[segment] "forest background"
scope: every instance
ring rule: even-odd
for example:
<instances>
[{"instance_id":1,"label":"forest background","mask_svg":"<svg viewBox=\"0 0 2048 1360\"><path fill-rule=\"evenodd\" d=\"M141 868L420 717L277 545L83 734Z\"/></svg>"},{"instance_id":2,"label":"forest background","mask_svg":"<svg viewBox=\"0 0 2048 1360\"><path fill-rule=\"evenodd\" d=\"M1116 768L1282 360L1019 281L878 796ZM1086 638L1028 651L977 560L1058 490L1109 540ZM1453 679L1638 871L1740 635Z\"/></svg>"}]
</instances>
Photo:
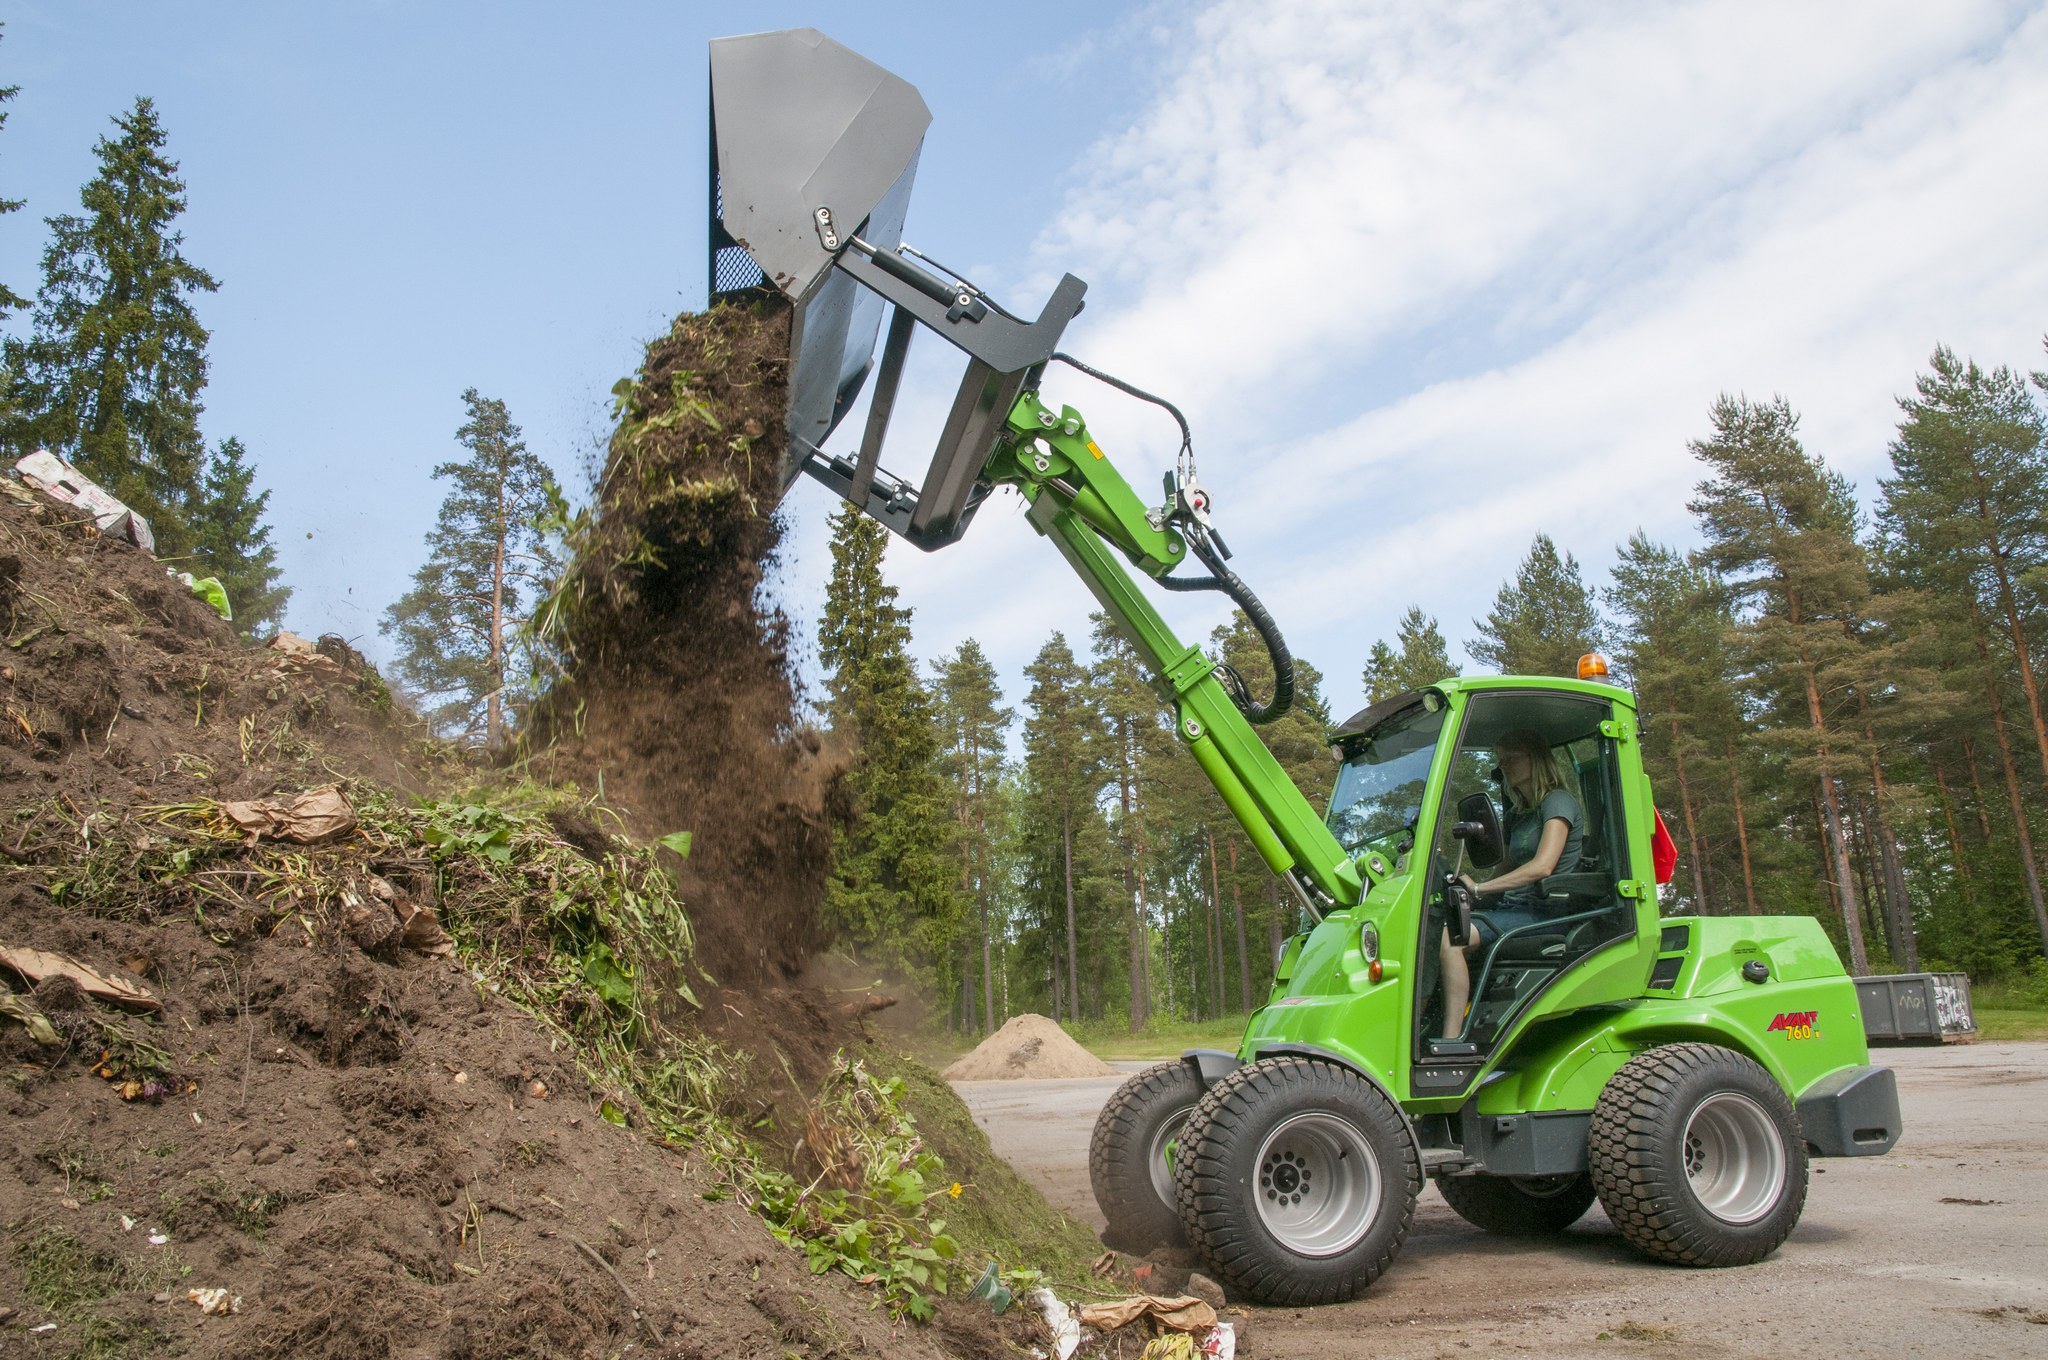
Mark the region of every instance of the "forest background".
<instances>
[{"instance_id":1,"label":"forest background","mask_svg":"<svg viewBox=\"0 0 2048 1360\"><path fill-rule=\"evenodd\" d=\"M1948 967L2038 990L2048 985L2040 842L2048 747L2037 661L2048 636L2048 380L2023 356L1989 356L1989 367L1937 347L1920 375L1903 375L1889 471L1871 502L1800 444L1797 414L1785 400L1728 395L1700 415L1695 550L1629 537L1601 582L1543 533L1462 642L1469 658L1507 673L1570 674L1580 653L1606 647L1642 705L1645 757L1682 853L1668 911L1810 913L1827 924L1855 971ZM908 610L882 575L884 530L844 512L834 521L831 580L818 630L826 720L857 741L853 815L841 827L828 912L854 958L913 977L951 1030L973 1034L1025 1009L1096 1024L1215 1018L1255 1006L1294 913L1171 734L1127 647L1098 620L1047 637L1013 696L972 637L920 671ZM56 449L152 517L165 559L223 579L247 632L273 625L287 599L252 455L233 435L202 435L208 335L194 304L219 284L181 250L185 188L154 104L143 98L113 120L76 212L53 215L34 300L0 287L0 313L25 312L30 325L5 345L0 447ZM504 751L545 661L525 641L526 616L557 564L548 532L568 503L500 400L468 389L457 458L435 470L451 486L412 589L384 613L400 676L443 730ZM1414 607L1353 683L1301 663L1297 709L1265 734L1306 795L1320 802L1333 774L1324 736L1334 711L1431 682L1454 669L1452 646L1441 623ZM1210 647L1259 687L1269 678L1262 651L1241 618L1215 631Z\"/></svg>"}]
</instances>

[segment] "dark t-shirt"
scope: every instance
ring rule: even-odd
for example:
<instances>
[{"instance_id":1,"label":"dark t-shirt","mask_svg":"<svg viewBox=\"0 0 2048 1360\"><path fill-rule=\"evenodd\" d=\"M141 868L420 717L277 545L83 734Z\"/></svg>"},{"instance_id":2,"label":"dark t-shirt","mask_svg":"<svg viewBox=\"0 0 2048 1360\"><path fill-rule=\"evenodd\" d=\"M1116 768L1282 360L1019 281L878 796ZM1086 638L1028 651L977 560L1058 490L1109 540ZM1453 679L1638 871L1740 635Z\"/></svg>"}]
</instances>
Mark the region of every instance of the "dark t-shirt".
<instances>
[{"instance_id":1,"label":"dark t-shirt","mask_svg":"<svg viewBox=\"0 0 2048 1360\"><path fill-rule=\"evenodd\" d=\"M1581 804L1568 790L1560 789L1549 793L1535 809L1511 811L1506 833L1506 853L1502 870L1518 868L1533 858L1540 844L1544 828L1552 819L1563 819L1568 827L1565 843L1553 873L1573 872L1578 868L1582 853L1584 814ZM1526 909L1538 905L1531 888L1512 890L1502 896L1503 906Z\"/></svg>"}]
</instances>

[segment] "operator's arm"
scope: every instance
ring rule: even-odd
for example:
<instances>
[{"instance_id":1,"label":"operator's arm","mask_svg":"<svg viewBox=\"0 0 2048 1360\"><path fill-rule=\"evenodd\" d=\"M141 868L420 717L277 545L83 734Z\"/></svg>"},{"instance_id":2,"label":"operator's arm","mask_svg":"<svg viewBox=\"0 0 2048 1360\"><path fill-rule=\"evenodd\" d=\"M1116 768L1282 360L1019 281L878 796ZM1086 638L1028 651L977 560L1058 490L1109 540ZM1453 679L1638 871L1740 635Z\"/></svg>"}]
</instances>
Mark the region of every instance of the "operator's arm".
<instances>
[{"instance_id":1,"label":"operator's arm","mask_svg":"<svg viewBox=\"0 0 2048 1360\"><path fill-rule=\"evenodd\" d=\"M1525 863L1474 886L1477 892L1484 895L1500 894L1532 884L1552 874L1556 869L1569 836L1570 824L1566 818L1552 817L1545 822L1536 851Z\"/></svg>"}]
</instances>

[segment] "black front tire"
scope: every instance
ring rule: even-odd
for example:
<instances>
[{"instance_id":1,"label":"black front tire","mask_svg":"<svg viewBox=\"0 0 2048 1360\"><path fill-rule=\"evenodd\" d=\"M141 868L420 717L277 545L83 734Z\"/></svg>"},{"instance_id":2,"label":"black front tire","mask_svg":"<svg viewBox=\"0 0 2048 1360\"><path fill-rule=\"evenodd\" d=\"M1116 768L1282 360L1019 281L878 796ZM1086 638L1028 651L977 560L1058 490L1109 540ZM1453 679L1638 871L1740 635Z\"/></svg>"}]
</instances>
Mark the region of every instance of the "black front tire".
<instances>
[{"instance_id":1,"label":"black front tire","mask_svg":"<svg viewBox=\"0 0 2048 1360\"><path fill-rule=\"evenodd\" d=\"M1702 1043L1682 1043L1651 1049L1628 1062L1609 1081L1596 1105L1589 1138L1589 1171L1601 1203L1621 1234L1644 1255L1676 1264L1706 1267L1745 1265L1764 1259L1781 1245L1799 1221L1807 1191L1809 1161L1794 1109L1784 1092L1760 1065L1733 1050Z\"/></svg>"},{"instance_id":2,"label":"black front tire","mask_svg":"<svg viewBox=\"0 0 2048 1360\"><path fill-rule=\"evenodd\" d=\"M1168 1149L1204 1092L1199 1080L1186 1064L1177 1061L1157 1065L1130 1077L1114 1093L1098 1115L1090 1142L1089 1173L1094 1197L1107 1222L1102 1240L1111 1247L1140 1256L1158 1246L1183 1247L1186 1240L1174 1198Z\"/></svg>"},{"instance_id":3,"label":"black front tire","mask_svg":"<svg viewBox=\"0 0 2048 1360\"><path fill-rule=\"evenodd\" d=\"M1175 1164L1179 1209L1190 1241L1218 1280L1262 1303L1297 1306L1335 1303L1353 1298L1386 1271L1405 1242L1423 1181L1413 1134L1398 1106L1371 1081L1334 1063L1290 1056L1265 1059L1238 1069L1212 1087L1189 1119Z\"/></svg>"},{"instance_id":4,"label":"black front tire","mask_svg":"<svg viewBox=\"0 0 2048 1360\"><path fill-rule=\"evenodd\" d=\"M1585 1173L1565 1176L1514 1178L1482 1174L1439 1177L1436 1187L1450 1206L1463 1220L1487 1232L1510 1236L1549 1236L1563 1231L1582 1218L1597 1197L1590 1176Z\"/></svg>"}]
</instances>

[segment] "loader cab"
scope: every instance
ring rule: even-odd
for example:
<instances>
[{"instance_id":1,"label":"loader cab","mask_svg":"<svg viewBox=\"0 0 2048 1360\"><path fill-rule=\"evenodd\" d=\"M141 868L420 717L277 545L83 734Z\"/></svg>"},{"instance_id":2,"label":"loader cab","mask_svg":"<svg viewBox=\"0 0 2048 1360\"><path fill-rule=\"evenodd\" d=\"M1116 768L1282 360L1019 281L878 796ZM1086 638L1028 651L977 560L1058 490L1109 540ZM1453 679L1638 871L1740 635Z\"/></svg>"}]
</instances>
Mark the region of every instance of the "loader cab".
<instances>
[{"instance_id":1,"label":"loader cab","mask_svg":"<svg viewBox=\"0 0 2048 1360\"><path fill-rule=\"evenodd\" d=\"M1613 737L1614 704L1597 694L1564 689L1506 688L1472 690L1457 717L1457 737L1429 827L1428 856L1417 955L1415 1057L1420 1063L1482 1062L1539 1000L1593 954L1637 933L1636 905L1621 893L1631 874L1619 753ZM1466 957L1470 1003L1446 1025L1442 949L1453 900L1441 889L1447 878L1464 872L1482 884L1530 862L1546 820L1560 815L1573 825L1554 871L1514 892L1479 894ZM1471 839L1452 834L1476 798L1491 806L1501 829L1504 852L1494 865L1475 865Z\"/></svg>"}]
</instances>

